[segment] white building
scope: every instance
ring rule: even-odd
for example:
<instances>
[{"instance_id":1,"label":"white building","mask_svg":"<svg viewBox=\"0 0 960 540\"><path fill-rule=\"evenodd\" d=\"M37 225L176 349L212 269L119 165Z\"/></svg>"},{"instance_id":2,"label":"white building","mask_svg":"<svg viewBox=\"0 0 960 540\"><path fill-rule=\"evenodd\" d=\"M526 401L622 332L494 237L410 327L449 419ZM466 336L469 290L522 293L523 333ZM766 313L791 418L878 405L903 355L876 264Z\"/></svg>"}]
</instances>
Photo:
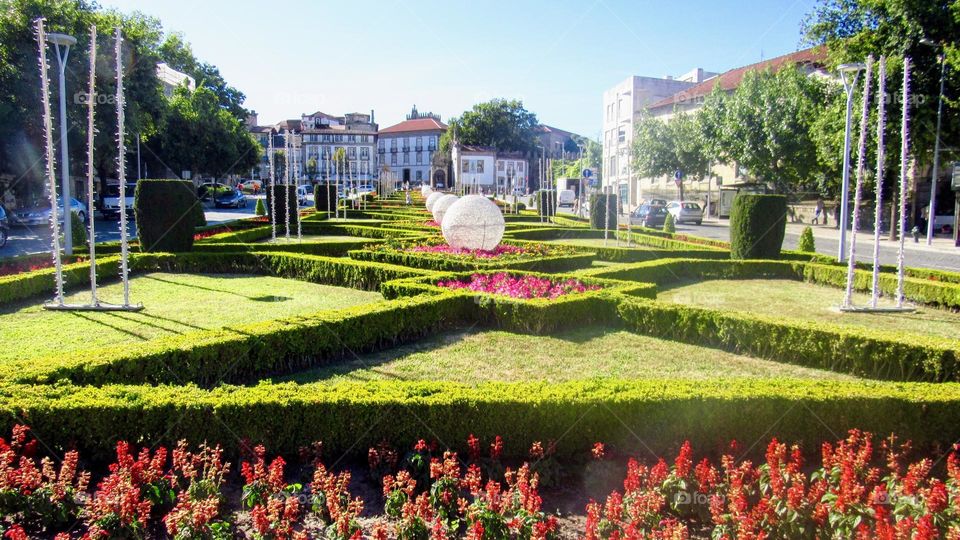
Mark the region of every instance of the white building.
<instances>
[{"instance_id":1,"label":"white building","mask_svg":"<svg viewBox=\"0 0 960 540\"><path fill-rule=\"evenodd\" d=\"M603 186L612 188L618 193L623 204L633 206L639 203L639 179L633 174L630 165L632 143L636 124L648 105L675 95L700 83L716 74L697 68L679 78L668 77L662 78L631 76L603 93L603 153L602 170Z\"/></svg>"},{"instance_id":2,"label":"white building","mask_svg":"<svg viewBox=\"0 0 960 540\"><path fill-rule=\"evenodd\" d=\"M185 85L191 91L195 90L196 86L193 77L174 69L165 63L161 62L157 64L156 70L157 78L161 83L164 94L168 97L172 97L174 91L177 87Z\"/></svg>"},{"instance_id":3,"label":"white building","mask_svg":"<svg viewBox=\"0 0 960 540\"><path fill-rule=\"evenodd\" d=\"M316 180L336 179L337 171L333 156L338 149L344 149L346 156L346 163L341 173L343 179L360 182L369 182L378 177L375 153L377 133L377 125L374 121L374 114L349 113L339 117L318 111L312 114L306 114L301 116L302 134L302 157L307 177Z\"/></svg>"},{"instance_id":4,"label":"white building","mask_svg":"<svg viewBox=\"0 0 960 540\"><path fill-rule=\"evenodd\" d=\"M431 113L419 113L414 105L411 113L407 115L405 121L378 131L377 166L379 170L404 183L410 183L415 186L430 180L433 174L433 185L445 185L446 170L432 168L433 157L438 147L440 138L447 128L438 115Z\"/></svg>"}]
</instances>

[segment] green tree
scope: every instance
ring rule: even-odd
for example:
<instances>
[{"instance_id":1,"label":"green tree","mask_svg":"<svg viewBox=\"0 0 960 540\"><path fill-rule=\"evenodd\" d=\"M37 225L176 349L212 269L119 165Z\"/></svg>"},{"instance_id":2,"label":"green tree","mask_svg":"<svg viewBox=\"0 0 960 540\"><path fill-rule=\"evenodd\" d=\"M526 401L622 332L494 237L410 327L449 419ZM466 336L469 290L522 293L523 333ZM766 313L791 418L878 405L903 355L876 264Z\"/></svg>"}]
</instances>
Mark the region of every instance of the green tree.
<instances>
[{"instance_id":1,"label":"green tree","mask_svg":"<svg viewBox=\"0 0 960 540\"><path fill-rule=\"evenodd\" d=\"M705 178L710 172L710 158L705 149L698 116L677 112L668 122L657 118L643 117L637 124L633 147L633 165L638 174L647 177L671 176L680 170L684 178Z\"/></svg>"},{"instance_id":2,"label":"green tree","mask_svg":"<svg viewBox=\"0 0 960 540\"><path fill-rule=\"evenodd\" d=\"M520 100L493 99L493 100L475 105L472 109L463 113L460 117L451 119L447 130L441 138L439 151L449 153L452 137L456 136L462 144L494 147L500 150L529 152L534 150L537 143L536 129L539 124L535 114L526 110Z\"/></svg>"},{"instance_id":3,"label":"green tree","mask_svg":"<svg viewBox=\"0 0 960 540\"><path fill-rule=\"evenodd\" d=\"M187 74L194 78L198 87L207 88L215 94L221 107L242 122L250 115L250 111L243 107L245 96L242 92L228 84L214 65L199 61L194 55L191 47L179 33L170 33L158 48L158 54L172 68Z\"/></svg>"}]
</instances>

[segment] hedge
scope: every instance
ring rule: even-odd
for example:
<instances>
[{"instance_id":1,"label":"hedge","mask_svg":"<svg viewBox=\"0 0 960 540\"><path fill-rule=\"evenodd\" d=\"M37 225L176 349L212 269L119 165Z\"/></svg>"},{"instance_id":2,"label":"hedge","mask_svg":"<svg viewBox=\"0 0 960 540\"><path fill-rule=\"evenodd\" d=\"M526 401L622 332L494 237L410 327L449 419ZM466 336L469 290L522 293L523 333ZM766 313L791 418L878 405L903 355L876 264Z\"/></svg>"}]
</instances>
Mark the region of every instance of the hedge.
<instances>
[{"instance_id":1,"label":"hedge","mask_svg":"<svg viewBox=\"0 0 960 540\"><path fill-rule=\"evenodd\" d=\"M557 192L554 190L546 190L543 189L535 191L534 198L537 209L537 212L540 217L550 217L556 215L557 205Z\"/></svg>"},{"instance_id":2,"label":"hedge","mask_svg":"<svg viewBox=\"0 0 960 540\"><path fill-rule=\"evenodd\" d=\"M929 336L912 336L863 328L851 329L833 325L648 301L629 299L619 305L620 316L632 331L657 337L719 348L737 353L851 374L856 376L903 381L960 382L960 345L954 340Z\"/></svg>"},{"instance_id":3,"label":"hedge","mask_svg":"<svg viewBox=\"0 0 960 540\"><path fill-rule=\"evenodd\" d=\"M615 194L594 194L590 196L590 226L594 229L609 229L616 230L618 226L617 218L618 206L619 202Z\"/></svg>"},{"instance_id":4,"label":"hedge","mask_svg":"<svg viewBox=\"0 0 960 540\"><path fill-rule=\"evenodd\" d=\"M730 241L731 257L735 259L775 259L779 257L785 233L787 206L786 197L781 195L747 194L739 194L734 198L730 218Z\"/></svg>"},{"instance_id":5,"label":"hedge","mask_svg":"<svg viewBox=\"0 0 960 540\"><path fill-rule=\"evenodd\" d=\"M489 260L425 253L410 253L402 251L383 251L365 249L349 251L348 255L354 260L372 261L437 271L459 271L489 269L500 269L523 270L543 272L564 272L589 267L596 256L593 252L585 252L531 257L524 259L515 258L508 260Z\"/></svg>"},{"instance_id":6,"label":"hedge","mask_svg":"<svg viewBox=\"0 0 960 540\"><path fill-rule=\"evenodd\" d=\"M297 214L299 211L299 205L296 193L297 186L290 184L277 184L266 186L266 191L267 211L269 216L275 210L276 216L272 221L276 223L278 234L285 234L286 229L284 224L287 220L292 231L297 223ZM272 199L276 196L276 201L275 206ZM283 208L285 203L288 208Z\"/></svg>"},{"instance_id":7,"label":"hedge","mask_svg":"<svg viewBox=\"0 0 960 540\"><path fill-rule=\"evenodd\" d=\"M337 200L337 186L333 183L325 182L327 183L318 183L314 185L314 206L317 212L332 212L336 210Z\"/></svg>"},{"instance_id":8,"label":"hedge","mask_svg":"<svg viewBox=\"0 0 960 540\"><path fill-rule=\"evenodd\" d=\"M173 444L180 439L221 443L232 456L244 439L267 445L270 451L294 455L299 447L322 439L325 453L362 457L368 448L384 441L400 446L422 437L425 430L445 444L462 444L471 433L487 442L498 434L506 440L505 458L525 458L532 441L557 440L560 458L584 453L598 440L625 455L665 454L687 439L697 448L723 448L732 438L741 441L768 440L771 436L815 450L825 440L854 427L879 434L893 433L922 447L950 444L960 436L960 384L940 384L821 381L790 379L670 380L654 379L561 382L483 383L473 386L447 382L380 381L298 384L263 384L245 387L223 386L210 391L192 386L0 386L1 429L7 432L14 422L28 421L36 437L54 448L76 447L86 454L111 457L117 439L145 445Z\"/></svg>"},{"instance_id":9,"label":"hedge","mask_svg":"<svg viewBox=\"0 0 960 540\"><path fill-rule=\"evenodd\" d=\"M199 243L195 245L194 252L233 253L270 251L271 252L296 253L332 257L344 257L351 251L382 242L376 239L358 239L354 240L326 241L305 241L298 243L254 243L250 244L244 243L227 243L223 242L203 244Z\"/></svg>"},{"instance_id":10,"label":"hedge","mask_svg":"<svg viewBox=\"0 0 960 540\"><path fill-rule=\"evenodd\" d=\"M206 224L197 222L196 212L200 205L193 183L189 181L169 180L152 180L144 179L137 182L134 197L134 212L141 251L149 252L188 252L192 247L195 226Z\"/></svg>"}]
</instances>

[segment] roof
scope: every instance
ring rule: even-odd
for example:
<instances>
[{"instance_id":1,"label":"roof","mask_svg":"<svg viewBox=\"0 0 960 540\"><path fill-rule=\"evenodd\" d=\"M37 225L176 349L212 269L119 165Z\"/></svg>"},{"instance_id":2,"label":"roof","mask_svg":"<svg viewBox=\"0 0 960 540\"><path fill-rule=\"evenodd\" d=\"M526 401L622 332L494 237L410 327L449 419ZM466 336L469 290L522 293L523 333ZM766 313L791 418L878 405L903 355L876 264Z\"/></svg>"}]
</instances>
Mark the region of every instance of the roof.
<instances>
[{"instance_id":1,"label":"roof","mask_svg":"<svg viewBox=\"0 0 960 540\"><path fill-rule=\"evenodd\" d=\"M562 136L570 137L574 135L574 133L554 127L543 124L537 126L536 130L542 133L551 133L556 134Z\"/></svg>"},{"instance_id":2,"label":"roof","mask_svg":"<svg viewBox=\"0 0 960 540\"><path fill-rule=\"evenodd\" d=\"M379 131L380 134L423 131L428 131L443 130L447 129L447 125L434 118L426 117L424 118L418 118L404 121L392 126L386 128Z\"/></svg>"},{"instance_id":3,"label":"roof","mask_svg":"<svg viewBox=\"0 0 960 540\"><path fill-rule=\"evenodd\" d=\"M476 145L460 145L460 151L470 153L496 154L497 150L493 147L484 146Z\"/></svg>"},{"instance_id":4,"label":"roof","mask_svg":"<svg viewBox=\"0 0 960 540\"><path fill-rule=\"evenodd\" d=\"M727 71L717 76L649 105L648 109L654 109L669 106L703 97L711 93L717 85L724 91L732 91L740 85L746 73L754 71L771 69L775 72L784 66L802 64L821 64L827 59L826 47L820 46L791 53Z\"/></svg>"},{"instance_id":5,"label":"roof","mask_svg":"<svg viewBox=\"0 0 960 540\"><path fill-rule=\"evenodd\" d=\"M273 130L273 126L261 126L257 125L259 126L252 126L249 128L251 132L258 133L262 133L269 132Z\"/></svg>"},{"instance_id":6,"label":"roof","mask_svg":"<svg viewBox=\"0 0 960 540\"><path fill-rule=\"evenodd\" d=\"M276 130L300 131L302 126L301 120L297 119L290 119L288 120L284 120L280 122L276 125Z\"/></svg>"}]
</instances>

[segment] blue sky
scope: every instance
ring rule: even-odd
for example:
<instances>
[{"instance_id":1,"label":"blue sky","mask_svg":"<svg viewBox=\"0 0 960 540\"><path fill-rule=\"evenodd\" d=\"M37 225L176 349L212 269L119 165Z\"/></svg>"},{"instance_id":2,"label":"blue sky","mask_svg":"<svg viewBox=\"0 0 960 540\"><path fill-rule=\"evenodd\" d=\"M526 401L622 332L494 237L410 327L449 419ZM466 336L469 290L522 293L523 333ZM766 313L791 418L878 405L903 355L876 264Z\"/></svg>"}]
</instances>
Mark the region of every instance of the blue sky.
<instances>
[{"instance_id":1,"label":"blue sky","mask_svg":"<svg viewBox=\"0 0 960 540\"><path fill-rule=\"evenodd\" d=\"M229 82L247 94L246 106L257 111L263 124L318 110L333 114L374 111L382 128L402 120L414 103L422 111L432 110L446 118L457 115L477 102L496 97L518 98L545 123L595 138L600 132L603 90L630 75L680 75L695 67L721 71L796 50L800 44L799 24L816 0L744 0L636 1L624 0L538 1L396 0L371 1L135 0L101 0L101 5L127 11L137 10L160 18L166 30L182 32L197 56L218 66Z\"/></svg>"}]
</instances>

